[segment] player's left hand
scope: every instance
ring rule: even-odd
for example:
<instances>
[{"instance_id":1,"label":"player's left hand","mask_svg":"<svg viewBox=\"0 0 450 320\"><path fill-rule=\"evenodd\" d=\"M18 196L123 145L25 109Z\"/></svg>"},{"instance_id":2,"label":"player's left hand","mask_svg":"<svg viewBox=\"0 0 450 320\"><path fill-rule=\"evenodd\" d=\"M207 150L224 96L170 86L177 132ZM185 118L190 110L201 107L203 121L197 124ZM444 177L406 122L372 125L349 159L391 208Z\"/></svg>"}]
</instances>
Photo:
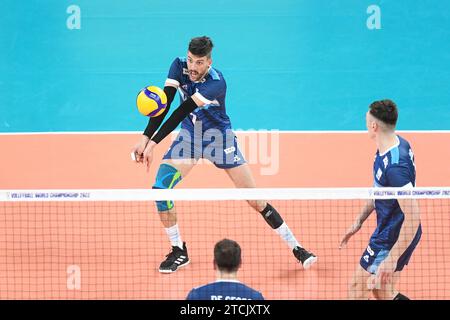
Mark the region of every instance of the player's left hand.
<instances>
[{"instance_id":1,"label":"player's left hand","mask_svg":"<svg viewBox=\"0 0 450 320\"><path fill-rule=\"evenodd\" d=\"M360 221L356 221L347 231L345 235L342 238L339 247L339 249L345 248L347 244L351 237L355 234L360 230L362 225Z\"/></svg>"},{"instance_id":2,"label":"player's left hand","mask_svg":"<svg viewBox=\"0 0 450 320\"><path fill-rule=\"evenodd\" d=\"M152 141L150 141L147 145L144 151L143 156L143 160L144 164L146 167L147 172L149 172L150 166L153 159L153 149L156 144Z\"/></svg>"},{"instance_id":3,"label":"player's left hand","mask_svg":"<svg viewBox=\"0 0 450 320\"><path fill-rule=\"evenodd\" d=\"M382 284L380 285L385 285L391 283L392 283L394 273L397 265L397 261L393 259L388 256L379 266L376 275L376 282Z\"/></svg>"}]
</instances>

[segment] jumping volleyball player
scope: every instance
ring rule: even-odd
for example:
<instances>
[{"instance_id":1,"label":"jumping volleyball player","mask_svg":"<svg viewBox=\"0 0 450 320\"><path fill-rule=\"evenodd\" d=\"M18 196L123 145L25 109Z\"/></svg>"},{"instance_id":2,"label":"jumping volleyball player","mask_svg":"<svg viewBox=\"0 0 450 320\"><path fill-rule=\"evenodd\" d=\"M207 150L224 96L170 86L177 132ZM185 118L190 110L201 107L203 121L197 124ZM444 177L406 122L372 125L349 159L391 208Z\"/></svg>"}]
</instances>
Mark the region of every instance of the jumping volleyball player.
<instances>
[{"instance_id":1,"label":"jumping volleyball player","mask_svg":"<svg viewBox=\"0 0 450 320\"><path fill-rule=\"evenodd\" d=\"M239 149L236 137L231 130L231 123L225 109L226 83L222 73L211 66L212 62L211 55L213 44L210 38L205 36L194 38L190 41L186 58L176 58L171 65L164 89L167 96L167 108L160 116L150 119L141 140L133 150L137 162L145 164L148 170L152 161L154 147L160 142L181 123L180 133L164 156L156 176L155 189L172 189L181 179L186 177L199 158L205 158L214 163L217 168L225 170L237 188L255 188L255 183L249 167ZM177 222L176 210L172 201L155 201L161 221L164 226L173 248L160 265L159 271L163 273L170 273L189 263L189 259L186 244L182 240ZM309 268L317 260L316 256L304 249L300 244L275 208L265 201L247 201L252 207L260 213L270 227L274 229L287 244L293 252L294 256L300 261L305 269ZM180 96L181 104L164 123L160 128L178 89ZM214 142L195 139L197 131L207 134L213 132L215 137ZM188 159L188 161L175 161L178 159Z\"/></svg>"}]
</instances>

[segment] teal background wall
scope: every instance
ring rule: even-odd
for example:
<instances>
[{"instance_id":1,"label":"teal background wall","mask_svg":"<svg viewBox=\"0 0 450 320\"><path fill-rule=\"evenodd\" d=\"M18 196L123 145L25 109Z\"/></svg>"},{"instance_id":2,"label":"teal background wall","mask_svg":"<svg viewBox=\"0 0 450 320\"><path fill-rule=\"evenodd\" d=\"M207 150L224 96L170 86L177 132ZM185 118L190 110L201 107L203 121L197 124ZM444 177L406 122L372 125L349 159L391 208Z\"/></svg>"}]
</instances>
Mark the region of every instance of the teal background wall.
<instances>
[{"instance_id":1,"label":"teal background wall","mask_svg":"<svg viewBox=\"0 0 450 320\"><path fill-rule=\"evenodd\" d=\"M450 130L450 2L409 0L381 1L347 0L338 1L312 0L286 0L268 1L258 0L128 1L82 0L65 1L61 0L25 1L0 0L0 132L81 131L140 131L146 126L147 119L138 113L134 103L137 92L146 85L163 86L171 61L176 57L186 55L188 41L194 36L207 35L214 40L213 65L223 72L228 83L227 106L234 128L241 129L318 130L365 130L364 115L371 101L387 97L397 102L400 109L399 130ZM366 12L370 5L378 5L381 11L381 29L370 30L366 25L371 13ZM71 15L66 8L75 4L81 9L81 29L69 29L66 24Z\"/></svg>"}]
</instances>

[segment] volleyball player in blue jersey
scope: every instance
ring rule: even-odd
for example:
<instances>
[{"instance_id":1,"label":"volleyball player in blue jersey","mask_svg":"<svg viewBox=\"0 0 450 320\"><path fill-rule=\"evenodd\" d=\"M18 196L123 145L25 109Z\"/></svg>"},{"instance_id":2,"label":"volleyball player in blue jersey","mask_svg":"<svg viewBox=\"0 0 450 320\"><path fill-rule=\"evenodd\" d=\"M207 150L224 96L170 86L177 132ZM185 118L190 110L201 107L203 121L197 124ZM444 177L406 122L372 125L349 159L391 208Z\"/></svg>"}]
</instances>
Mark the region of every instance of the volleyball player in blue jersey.
<instances>
[{"instance_id":1,"label":"volleyball player in blue jersey","mask_svg":"<svg viewBox=\"0 0 450 320\"><path fill-rule=\"evenodd\" d=\"M213 46L211 39L207 37L197 37L190 41L186 58L176 58L171 65L164 89L168 99L167 108L163 114L150 120L145 130L141 141L133 150L137 162L144 163L148 169L152 160L154 147L160 142L181 123L181 129L178 136L164 156L162 163L159 168L153 188L162 189L172 189L181 179L186 177L199 158L205 158L214 163L217 168L225 170L237 188L252 188L256 186L249 167L239 149L236 137L231 129L231 123L225 109L226 83L222 73L212 66L211 54ZM160 266L159 271L165 273L174 272L180 267L190 263L186 246L180 235L175 208L172 201L157 201L157 206L160 218L172 245L172 249ZM247 201L250 205L262 215L265 220L286 242L306 270L318 259L301 246L289 228L275 208L265 201ZM162 123L178 90L180 96L181 104L163 124ZM181 163L178 159L185 159Z\"/></svg>"},{"instance_id":2,"label":"volleyball player in blue jersey","mask_svg":"<svg viewBox=\"0 0 450 320\"><path fill-rule=\"evenodd\" d=\"M214 268L216 271L217 277L217 281L192 289L189 293L186 299L189 300L265 300L261 293L240 282L237 277L237 272L241 265L241 249L238 243L232 240L224 239L215 244L214 250Z\"/></svg>"},{"instance_id":3,"label":"volleyball player in blue jersey","mask_svg":"<svg viewBox=\"0 0 450 320\"><path fill-rule=\"evenodd\" d=\"M342 239L340 247L344 247L352 236L359 231L364 222L375 209L377 217L377 226L370 239L369 244L362 256L349 288L349 299L368 299L371 291L376 299L385 299L404 300L409 299L395 289L400 273L408 263L420 239L422 233L419 208L415 199L389 199L369 201ZM410 188L415 187L416 174L413 153L409 143L394 132L398 117L397 106L391 99L372 102L366 116L366 122L370 138L375 141L378 149L376 153L373 170L375 188L390 187L401 187Z\"/></svg>"}]
</instances>

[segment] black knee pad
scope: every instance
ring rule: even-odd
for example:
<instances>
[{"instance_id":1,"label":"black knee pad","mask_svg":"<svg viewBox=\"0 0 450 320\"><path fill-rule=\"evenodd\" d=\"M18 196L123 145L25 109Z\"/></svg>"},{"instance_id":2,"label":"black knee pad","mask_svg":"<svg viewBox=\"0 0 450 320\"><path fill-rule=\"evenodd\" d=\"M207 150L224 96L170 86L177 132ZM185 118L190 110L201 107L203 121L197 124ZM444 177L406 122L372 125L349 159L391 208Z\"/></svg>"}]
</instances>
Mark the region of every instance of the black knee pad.
<instances>
[{"instance_id":1,"label":"black knee pad","mask_svg":"<svg viewBox=\"0 0 450 320\"><path fill-rule=\"evenodd\" d=\"M275 208L273 208L268 202L267 205L264 210L260 212L263 217L267 223L272 227L270 228L276 229L281 226L284 222L280 215Z\"/></svg>"}]
</instances>

